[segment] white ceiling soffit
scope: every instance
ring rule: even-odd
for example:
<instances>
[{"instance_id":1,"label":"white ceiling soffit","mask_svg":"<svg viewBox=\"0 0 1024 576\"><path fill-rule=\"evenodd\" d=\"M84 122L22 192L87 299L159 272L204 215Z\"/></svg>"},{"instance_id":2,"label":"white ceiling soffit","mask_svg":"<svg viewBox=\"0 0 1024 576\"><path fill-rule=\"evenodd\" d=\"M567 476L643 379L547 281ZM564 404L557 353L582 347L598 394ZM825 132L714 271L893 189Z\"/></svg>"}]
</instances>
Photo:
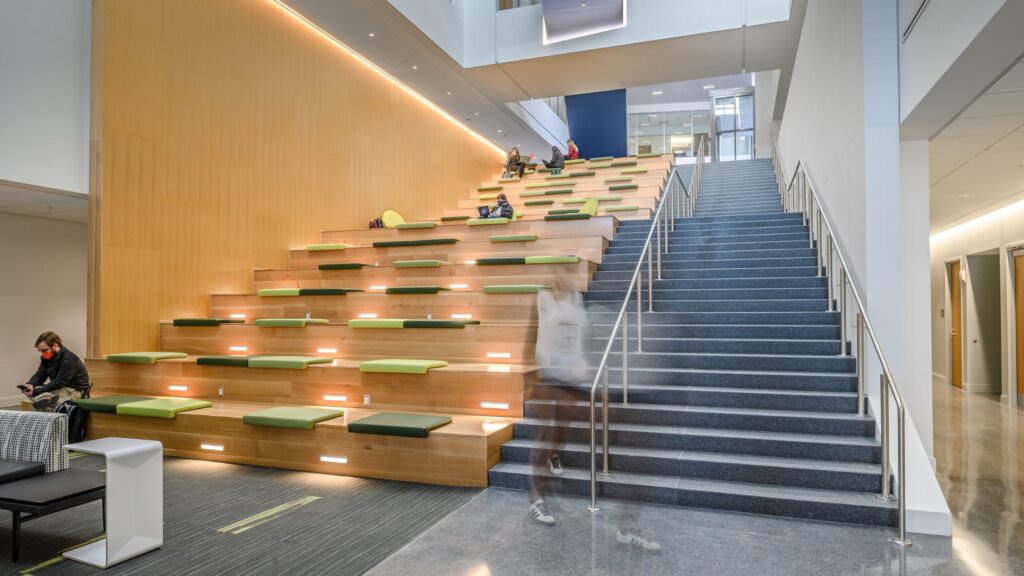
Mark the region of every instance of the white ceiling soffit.
<instances>
[{"instance_id":1,"label":"white ceiling soffit","mask_svg":"<svg viewBox=\"0 0 1024 576\"><path fill-rule=\"evenodd\" d=\"M1024 62L1019 61L980 96L930 142L931 228L935 230L946 228L1012 201L1024 199Z\"/></svg>"},{"instance_id":2,"label":"white ceiling soffit","mask_svg":"<svg viewBox=\"0 0 1024 576\"><path fill-rule=\"evenodd\" d=\"M81 223L88 223L88 195L51 189L8 181L0 179L0 213L5 213Z\"/></svg>"},{"instance_id":3,"label":"white ceiling soffit","mask_svg":"<svg viewBox=\"0 0 1024 576\"><path fill-rule=\"evenodd\" d=\"M542 0L543 18L543 44L550 44L605 32L626 26L626 0Z\"/></svg>"},{"instance_id":4,"label":"white ceiling soffit","mask_svg":"<svg viewBox=\"0 0 1024 576\"><path fill-rule=\"evenodd\" d=\"M658 105L669 102L709 102L709 90L718 90L749 87L753 85L753 74L737 74L692 80L634 87L627 89L627 105L632 106Z\"/></svg>"}]
</instances>

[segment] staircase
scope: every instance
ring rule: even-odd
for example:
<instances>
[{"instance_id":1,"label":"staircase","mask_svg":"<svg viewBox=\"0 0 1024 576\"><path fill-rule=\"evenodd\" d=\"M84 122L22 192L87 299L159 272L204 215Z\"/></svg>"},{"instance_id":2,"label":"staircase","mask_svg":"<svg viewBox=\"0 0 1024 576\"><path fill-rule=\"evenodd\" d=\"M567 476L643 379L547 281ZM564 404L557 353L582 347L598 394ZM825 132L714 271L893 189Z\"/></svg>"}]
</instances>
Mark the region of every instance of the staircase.
<instances>
[{"instance_id":1,"label":"staircase","mask_svg":"<svg viewBox=\"0 0 1024 576\"><path fill-rule=\"evenodd\" d=\"M856 365L853 356L840 357L839 313L827 311L827 281L817 275L816 251L809 248L808 231L799 214L783 213L769 159L705 165L695 218L677 220L675 231L669 235L670 253L663 256L663 280L655 281L654 313L644 313L644 352L630 354L629 406L621 406L621 344L616 341L611 358L610 477L598 476L600 497L871 525L896 525L896 506L873 497L880 490L880 450L873 417L856 415ZM589 496L589 382L574 386L541 381L535 388L535 398L527 403L526 418L515 424L514 439L502 446L502 462L489 471L490 485L526 489L531 474L546 478L548 490ZM593 333L592 365L597 366L651 222L623 222L586 294ZM558 450L565 470L561 477L550 474L540 455L553 446L546 440L559 427L564 442ZM636 351L635 308L631 308L630 349Z\"/></svg>"}]
</instances>

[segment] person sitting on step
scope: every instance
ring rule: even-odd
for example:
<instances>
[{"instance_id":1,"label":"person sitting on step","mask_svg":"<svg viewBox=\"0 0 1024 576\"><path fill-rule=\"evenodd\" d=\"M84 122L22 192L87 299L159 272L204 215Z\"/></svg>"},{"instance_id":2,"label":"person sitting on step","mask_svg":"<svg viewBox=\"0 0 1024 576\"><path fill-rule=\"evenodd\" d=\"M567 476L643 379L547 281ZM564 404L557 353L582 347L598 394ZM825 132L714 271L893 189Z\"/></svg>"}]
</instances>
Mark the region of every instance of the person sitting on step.
<instances>
[{"instance_id":1,"label":"person sitting on step","mask_svg":"<svg viewBox=\"0 0 1024 576\"><path fill-rule=\"evenodd\" d=\"M543 161L544 165L549 169L552 175L556 175L560 174L565 165L565 158L557 146L552 146L552 155L550 161Z\"/></svg>"},{"instance_id":2,"label":"person sitting on step","mask_svg":"<svg viewBox=\"0 0 1024 576\"><path fill-rule=\"evenodd\" d=\"M497 203L494 207L490 209L486 217L489 218L505 218L512 220L514 215L514 211L505 194L500 192L497 197Z\"/></svg>"},{"instance_id":3,"label":"person sitting on step","mask_svg":"<svg viewBox=\"0 0 1024 576\"><path fill-rule=\"evenodd\" d=\"M40 364L37 370L27 383L18 386L24 395L31 400L35 410L51 412L59 405L70 400L78 400L89 388L89 378L87 370L82 360L63 345L60 336L50 330L37 337L35 347L40 356Z\"/></svg>"},{"instance_id":4,"label":"person sitting on step","mask_svg":"<svg viewBox=\"0 0 1024 576\"><path fill-rule=\"evenodd\" d=\"M579 159L579 149L571 137L567 141L567 159L572 160Z\"/></svg>"},{"instance_id":5,"label":"person sitting on step","mask_svg":"<svg viewBox=\"0 0 1024 576\"><path fill-rule=\"evenodd\" d=\"M519 178L523 177L527 162L526 159L522 158L517 147L513 147L507 155L504 167L504 177L511 177L512 173L517 174Z\"/></svg>"}]
</instances>

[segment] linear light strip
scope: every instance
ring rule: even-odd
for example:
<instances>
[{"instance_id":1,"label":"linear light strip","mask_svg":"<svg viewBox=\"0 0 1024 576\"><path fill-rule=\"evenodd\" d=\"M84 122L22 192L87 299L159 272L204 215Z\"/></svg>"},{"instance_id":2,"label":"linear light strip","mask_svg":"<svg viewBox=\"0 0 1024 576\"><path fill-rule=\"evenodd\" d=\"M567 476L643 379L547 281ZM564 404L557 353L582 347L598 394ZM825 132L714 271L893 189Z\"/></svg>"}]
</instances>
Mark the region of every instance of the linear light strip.
<instances>
[{"instance_id":1,"label":"linear light strip","mask_svg":"<svg viewBox=\"0 0 1024 576\"><path fill-rule=\"evenodd\" d=\"M464 124L428 99L411 88L398 79L357 52L289 6L281 0L268 0L273 4L277 6L297 21L305 25L356 59L363 64L383 77L389 80L408 94L483 144L491 149L504 159L505 152L493 142Z\"/></svg>"}]
</instances>

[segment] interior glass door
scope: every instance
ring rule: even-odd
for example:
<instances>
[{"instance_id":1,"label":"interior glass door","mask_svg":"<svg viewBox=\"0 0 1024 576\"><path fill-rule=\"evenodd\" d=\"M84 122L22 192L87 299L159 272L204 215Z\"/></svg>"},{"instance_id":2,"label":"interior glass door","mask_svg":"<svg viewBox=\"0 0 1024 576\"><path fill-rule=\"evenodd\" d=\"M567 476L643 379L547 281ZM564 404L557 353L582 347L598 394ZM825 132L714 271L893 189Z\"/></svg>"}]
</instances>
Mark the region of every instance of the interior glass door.
<instances>
[{"instance_id":1,"label":"interior glass door","mask_svg":"<svg viewBox=\"0 0 1024 576\"><path fill-rule=\"evenodd\" d=\"M754 94L744 94L714 97L716 140L719 161L745 160L754 158Z\"/></svg>"}]
</instances>

